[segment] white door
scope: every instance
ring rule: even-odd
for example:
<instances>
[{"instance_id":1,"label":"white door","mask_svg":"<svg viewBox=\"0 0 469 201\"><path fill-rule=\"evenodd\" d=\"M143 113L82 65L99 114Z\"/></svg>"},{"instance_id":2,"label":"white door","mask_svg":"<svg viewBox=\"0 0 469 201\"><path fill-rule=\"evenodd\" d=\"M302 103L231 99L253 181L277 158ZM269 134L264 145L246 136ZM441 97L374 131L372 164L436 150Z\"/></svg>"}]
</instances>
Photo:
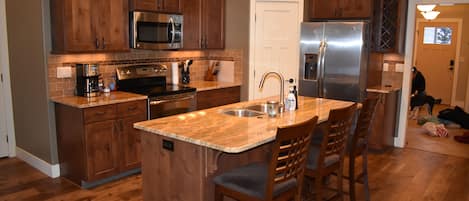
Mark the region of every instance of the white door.
<instances>
[{"instance_id":1,"label":"white door","mask_svg":"<svg viewBox=\"0 0 469 201\"><path fill-rule=\"evenodd\" d=\"M263 74L266 72L273 71L281 73L285 79L293 78L297 81L299 69L299 27L300 23L299 18L299 6L298 2L256 2L255 40L254 61L254 83L251 83L251 90L254 94L251 96L255 99L279 95L280 81L275 77L269 77L266 81L262 90L259 89L259 84ZM285 88L285 93L289 90Z\"/></svg>"}]
</instances>

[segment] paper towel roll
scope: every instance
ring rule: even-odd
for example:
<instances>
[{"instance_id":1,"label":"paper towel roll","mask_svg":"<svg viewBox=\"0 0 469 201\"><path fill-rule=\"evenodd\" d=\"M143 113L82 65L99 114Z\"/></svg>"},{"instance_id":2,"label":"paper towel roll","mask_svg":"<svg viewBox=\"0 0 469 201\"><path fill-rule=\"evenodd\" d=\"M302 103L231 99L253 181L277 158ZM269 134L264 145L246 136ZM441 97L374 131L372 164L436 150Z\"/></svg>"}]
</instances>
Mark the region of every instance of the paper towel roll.
<instances>
[{"instance_id":1,"label":"paper towel roll","mask_svg":"<svg viewBox=\"0 0 469 201\"><path fill-rule=\"evenodd\" d=\"M172 82L172 84L178 84L179 82L179 73L178 66L179 66L177 62L172 62L171 65Z\"/></svg>"}]
</instances>

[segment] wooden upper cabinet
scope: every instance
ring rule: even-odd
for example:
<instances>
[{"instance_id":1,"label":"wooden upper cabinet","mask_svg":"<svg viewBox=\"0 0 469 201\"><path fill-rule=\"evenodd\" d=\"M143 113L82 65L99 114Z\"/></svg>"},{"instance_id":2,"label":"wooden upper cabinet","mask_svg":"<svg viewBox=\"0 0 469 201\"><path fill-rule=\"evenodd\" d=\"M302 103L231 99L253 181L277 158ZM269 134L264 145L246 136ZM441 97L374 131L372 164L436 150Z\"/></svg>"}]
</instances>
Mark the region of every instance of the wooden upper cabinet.
<instances>
[{"instance_id":1,"label":"wooden upper cabinet","mask_svg":"<svg viewBox=\"0 0 469 201\"><path fill-rule=\"evenodd\" d=\"M131 8L132 10L153 11L171 13L180 13L181 9L180 0L131 0L130 2Z\"/></svg>"},{"instance_id":2,"label":"wooden upper cabinet","mask_svg":"<svg viewBox=\"0 0 469 201\"><path fill-rule=\"evenodd\" d=\"M205 36L204 43L204 49L224 49L224 20L225 0L205 0L203 5L204 9L203 14L203 32Z\"/></svg>"},{"instance_id":3,"label":"wooden upper cabinet","mask_svg":"<svg viewBox=\"0 0 469 201\"><path fill-rule=\"evenodd\" d=\"M372 16L372 12L373 4L372 0L310 0L310 6L309 11L310 19L345 19L354 18L358 19L363 18L369 18Z\"/></svg>"},{"instance_id":4,"label":"wooden upper cabinet","mask_svg":"<svg viewBox=\"0 0 469 201\"><path fill-rule=\"evenodd\" d=\"M310 0L310 6L309 8L310 18L319 19L334 18L338 17L340 6L340 0Z\"/></svg>"},{"instance_id":5,"label":"wooden upper cabinet","mask_svg":"<svg viewBox=\"0 0 469 201\"><path fill-rule=\"evenodd\" d=\"M405 44L406 20L407 8L408 0L378 0L375 4L375 12L373 22L373 31L372 35L373 43L373 50L377 52L390 53L395 53L404 54Z\"/></svg>"},{"instance_id":6,"label":"wooden upper cabinet","mask_svg":"<svg viewBox=\"0 0 469 201\"><path fill-rule=\"evenodd\" d=\"M69 53L92 52L121 51L129 51L128 20L128 1L124 0L102 0L98 1L92 0L51 0L51 16L52 38L53 53Z\"/></svg>"},{"instance_id":7,"label":"wooden upper cabinet","mask_svg":"<svg viewBox=\"0 0 469 201\"><path fill-rule=\"evenodd\" d=\"M182 5L182 13L184 16L184 30L183 49L223 49L225 41L224 40L224 14L225 0L182 0L181 7Z\"/></svg>"},{"instance_id":8,"label":"wooden upper cabinet","mask_svg":"<svg viewBox=\"0 0 469 201\"><path fill-rule=\"evenodd\" d=\"M348 18L368 18L372 16L372 10L373 6L372 0L342 0L341 3L341 8L340 13L341 17Z\"/></svg>"}]
</instances>

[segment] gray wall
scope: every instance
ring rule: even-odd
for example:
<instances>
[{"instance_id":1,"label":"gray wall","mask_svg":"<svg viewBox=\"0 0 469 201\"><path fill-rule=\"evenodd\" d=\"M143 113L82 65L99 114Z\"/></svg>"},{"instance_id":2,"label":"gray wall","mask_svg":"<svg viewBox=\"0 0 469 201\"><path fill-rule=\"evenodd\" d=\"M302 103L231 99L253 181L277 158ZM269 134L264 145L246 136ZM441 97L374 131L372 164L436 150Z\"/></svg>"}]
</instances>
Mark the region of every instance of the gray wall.
<instances>
[{"instance_id":1,"label":"gray wall","mask_svg":"<svg viewBox=\"0 0 469 201\"><path fill-rule=\"evenodd\" d=\"M49 163L53 164L57 163L57 155L55 139L55 129L50 129L53 124L54 120L51 112L52 108L48 100L47 87L47 67L46 62L47 48L50 48L49 41L49 28L43 27L48 25L47 15L43 15L48 9L48 1L28 0L6 0L6 6L7 28L10 65L10 70L15 128L16 143L18 147L40 158Z\"/></svg>"},{"instance_id":2,"label":"gray wall","mask_svg":"<svg viewBox=\"0 0 469 201\"><path fill-rule=\"evenodd\" d=\"M241 100L248 100L249 72L249 30L250 10L249 12L250 4L250 0L226 0L225 25L225 35L226 39L225 44L226 49L241 49L243 52L243 84L241 90Z\"/></svg>"}]
</instances>

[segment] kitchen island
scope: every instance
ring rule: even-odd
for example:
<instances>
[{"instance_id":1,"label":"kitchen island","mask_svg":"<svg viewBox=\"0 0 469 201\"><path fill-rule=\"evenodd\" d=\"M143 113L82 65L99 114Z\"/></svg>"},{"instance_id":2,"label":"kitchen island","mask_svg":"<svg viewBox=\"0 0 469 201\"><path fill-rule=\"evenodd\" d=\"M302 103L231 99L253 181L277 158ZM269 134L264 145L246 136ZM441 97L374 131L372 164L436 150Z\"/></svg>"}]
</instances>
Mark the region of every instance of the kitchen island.
<instances>
[{"instance_id":1,"label":"kitchen island","mask_svg":"<svg viewBox=\"0 0 469 201\"><path fill-rule=\"evenodd\" d=\"M299 109L291 112L286 112L274 118L263 115L255 117L243 117L231 116L223 113L226 109L237 108L244 108L251 105L265 103L266 99L242 102L204 110L147 121L134 124L135 128L141 130L142 138L142 171L144 200L173 201L212 201L214 186L211 178L233 168L257 161L269 161L270 147L275 138L277 127L299 123L315 116L319 117L319 123L327 121L329 110L350 106L353 102L340 101L327 99L304 97L299 97Z\"/></svg>"}]
</instances>

